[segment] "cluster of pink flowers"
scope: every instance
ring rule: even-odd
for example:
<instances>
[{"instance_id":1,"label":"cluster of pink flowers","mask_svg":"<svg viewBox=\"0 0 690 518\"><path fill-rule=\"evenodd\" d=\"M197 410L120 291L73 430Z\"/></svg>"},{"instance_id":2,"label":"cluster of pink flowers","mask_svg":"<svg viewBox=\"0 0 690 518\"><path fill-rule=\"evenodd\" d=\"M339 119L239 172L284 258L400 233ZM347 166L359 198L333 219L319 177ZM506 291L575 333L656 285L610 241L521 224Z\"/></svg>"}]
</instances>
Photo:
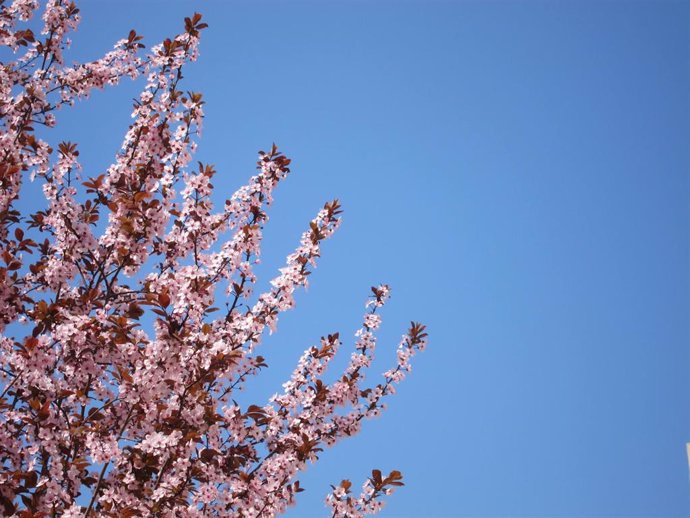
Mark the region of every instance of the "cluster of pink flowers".
<instances>
[{"instance_id":1,"label":"cluster of pink flowers","mask_svg":"<svg viewBox=\"0 0 690 518\"><path fill-rule=\"evenodd\" d=\"M100 60L68 66L62 61L68 34L79 26L79 9L69 0L48 0L40 36L23 27L39 8L37 0L0 1L0 44L14 52L17 59L0 66L0 339L0 514L9 516L130 517L276 516L293 503L301 488L297 477L324 448L359 431L363 420L379 414L387 397L410 370L410 358L426 344L424 326L413 322L399 345L397 364L376 384L365 387L365 372L374 359L379 313L391 293L387 285L374 287L347 368L332 384L322 380L327 367L341 345L339 333L329 335L305 351L283 391L264 404L241 407L232 395L267 365L256 351L264 334L276 330L280 314L295 306L295 292L306 285L324 243L339 227L341 208L336 199L323 205L265 293L254 294L263 228L276 186L288 176L290 161L275 146L259 155L256 174L217 210L211 202L213 166L190 166L204 116L202 94L180 90L182 67L197 58L200 32L206 25L198 14L186 19L184 32L146 51L134 30ZM86 98L93 89L116 85L123 77L147 79L132 112L132 123L111 166L99 176L83 178L76 144L48 142L58 111ZM350 481L344 481L326 498L334 517L353 517L378 512L382 497L403 483L397 470L385 478L375 469L358 498L350 495ZM29 215L15 209L26 177L42 183L46 207Z\"/></svg>"},{"instance_id":2,"label":"cluster of pink flowers","mask_svg":"<svg viewBox=\"0 0 690 518\"><path fill-rule=\"evenodd\" d=\"M362 486L362 490L358 498L352 495L350 489L352 485L349 480L343 480L338 487L332 486L333 490L326 500L327 505L333 510L331 518L357 518L375 514L382 509L384 502L379 498L383 495L390 495L395 487L403 485L401 472L393 470L385 479L379 470L372 470L372 476L367 479Z\"/></svg>"}]
</instances>

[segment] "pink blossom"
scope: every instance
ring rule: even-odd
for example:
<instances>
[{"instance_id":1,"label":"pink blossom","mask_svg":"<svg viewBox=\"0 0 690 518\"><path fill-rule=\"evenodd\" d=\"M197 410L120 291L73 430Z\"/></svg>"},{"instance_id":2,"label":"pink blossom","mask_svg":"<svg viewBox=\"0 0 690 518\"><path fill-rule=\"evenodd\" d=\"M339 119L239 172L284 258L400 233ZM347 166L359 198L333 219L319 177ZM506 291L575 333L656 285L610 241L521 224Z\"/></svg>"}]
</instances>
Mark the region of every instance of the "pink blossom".
<instances>
[{"instance_id":1,"label":"pink blossom","mask_svg":"<svg viewBox=\"0 0 690 518\"><path fill-rule=\"evenodd\" d=\"M264 228L277 186L290 175L290 160L274 146L259 153L256 171L220 208L213 205L213 166L191 162L202 128L205 107L202 95L182 88L183 67L198 58L200 33L206 26L198 13L185 20L184 32L146 50L134 30L114 44L113 49L94 61L66 66L62 55L82 19L72 0L50 0L41 13L42 27L35 35L26 24L40 8L35 0L16 0L0 7L0 42L14 54L0 69L0 249L0 396L5 408L0 417L0 512L10 515L214 517L219 516L276 516L295 503L302 489L297 478L326 448L360 431L364 421L379 414L397 385L411 369L411 357L426 346L424 327L413 323L399 345L396 364L375 385L364 384L376 351L380 313L391 292L387 284L373 287L345 369L326 382L325 372L343 345L339 333L328 334L304 352L282 391L268 401L246 406L235 403L236 392L268 366L259 352L264 334L276 332L283 313L295 307L297 291L306 287L328 240L341 224L341 205L336 199L319 208L266 290L259 293L254 269L259 262ZM99 176L83 178L76 143L51 141L60 111L87 99L91 92L141 76L145 83L133 106L131 123L109 167ZM335 516L360 516L377 512L393 486L401 485L396 471L383 480L376 469L356 498L344 482L327 498ZM33 214L20 214L18 201L26 178L39 182L45 205ZM36 124L52 129L36 135Z\"/></svg>"}]
</instances>

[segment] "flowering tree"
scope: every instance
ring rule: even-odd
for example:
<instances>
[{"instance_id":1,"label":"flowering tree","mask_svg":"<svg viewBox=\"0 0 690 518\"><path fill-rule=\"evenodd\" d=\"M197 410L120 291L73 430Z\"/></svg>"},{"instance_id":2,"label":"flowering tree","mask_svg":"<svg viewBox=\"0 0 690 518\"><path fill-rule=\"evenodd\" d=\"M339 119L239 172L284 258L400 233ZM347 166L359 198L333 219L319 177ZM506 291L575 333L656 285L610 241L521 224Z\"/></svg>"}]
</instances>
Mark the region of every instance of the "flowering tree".
<instances>
[{"instance_id":1,"label":"flowering tree","mask_svg":"<svg viewBox=\"0 0 690 518\"><path fill-rule=\"evenodd\" d=\"M252 296L253 273L274 188L288 176L290 161L274 147L259 154L257 173L216 211L211 202L213 166L190 164L203 116L202 95L181 90L182 66L197 58L200 31L206 27L199 14L185 20L185 32L146 51L134 30L98 61L67 66L62 54L79 22L79 9L67 0L50 0L43 11L40 36L25 24L39 8L37 0L0 1L0 41L15 57L0 66L0 409L0 509L3 515L23 517L132 516L273 516L284 511L302 489L296 477L326 447L359 431L363 419L377 415L410 368L409 358L425 346L424 326L413 322L398 347L397 362L376 385L364 387L364 372L373 359L380 310L390 294L387 285L374 287L347 369L332 383L324 383L322 375L341 344L337 332L305 351L283 391L262 405L239 406L231 396L267 364L255 351L265 330L275 331L279 314L293 307L295 290L306 284L324 241L338 228L340 211L337 199L323 205L267 292ZM89 96L91 90L117 84L122 78L144 76L147 82L134 106L133 121L111 166L101 175L81 179L77 145L67 142L48 144L57 111ZM375 513L381 506L380 497L403 483L397 470L385 476L375 469L357 496L346 479L325 499L335 518ZM46 204L37 213L21 214L15 206L27 176L41 182ZM219 299L227 300L225 312L213 307Z\"/></svg>"}]
</instances>

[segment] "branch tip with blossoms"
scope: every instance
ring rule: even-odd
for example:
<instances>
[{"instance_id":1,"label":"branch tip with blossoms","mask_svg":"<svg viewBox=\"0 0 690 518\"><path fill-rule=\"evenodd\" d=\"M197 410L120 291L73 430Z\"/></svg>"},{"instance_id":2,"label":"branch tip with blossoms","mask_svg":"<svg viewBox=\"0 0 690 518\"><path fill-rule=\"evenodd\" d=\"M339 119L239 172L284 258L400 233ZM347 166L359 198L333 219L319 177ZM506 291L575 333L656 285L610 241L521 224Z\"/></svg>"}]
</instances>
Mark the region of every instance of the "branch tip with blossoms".
<instances>
[{"instance_id":1,"label":"branch tip with blossoms","mask_svg":"<svg viewBox=\"0 0 690 518\"><path fill-rule=\"evenodd\" d=\"M263 402L242 407L232 395L268 365L256 352L264 335L276 331L280 315L295 306L295 292L307 285L326 241L340 225L340 201L328 201L317 213L265 293L254 293L263 232L276 187L290 174L290 160L275 147L259 152L256 173L218 209L212 202L214 166L192 162L206 109L201 93L181 90L182 69L197 58L201 31L207 27L199 13L185 19L183 32L145 51L142 37L132 30L99 60L67 66L62 56L81 20L79 8L69 0L46 1L39 35L25 25L39 10L38 0L0 0L0 42L15 58L0 65L0 447L0 515L24 517L268 517L282 513L303 489L296 477L327 448L359 431L363 420L378 415L397 384L410 372L410 358L426 344L425 327L413 322L398 348L396 363L377 384L365 386L365 374L374 359L380 313L390 294L388 285L373 286L347 367L331 384L323 380L326 368L342 346L340 333L329 334L304 352L282 392ZM132 122L110 167L83 179L77 143L49 143L60 111L88 98L92 90L114 86L127 77L146 81L132 108ZM346 480L327 498L335 516L360 516L380 510L380 498L402 483L397 470L384 477L375 469L355 499ZM29 215L18 209L26 176L41 184L45 205Z\"/></svg>"},{"instance_id":2,"label":"branch tip with blossoms","mask_svg":"<svg viewBox=\"0 0 690 518\"><path fill-rule=\"evenodd\" d=\"M354 497L351 492L352 483L348 479L341 481L338 487L332 486L333 491L326 497L326 505L332 509L331 518L357 518L378 513L382 509L384 504L380 497L392 494L395 487L403 486L402 475L399 471L393 470L384 478L379 469L374 469L371 476L363 484L361 493L358 497Z\"/></svg>"}]
</instances>

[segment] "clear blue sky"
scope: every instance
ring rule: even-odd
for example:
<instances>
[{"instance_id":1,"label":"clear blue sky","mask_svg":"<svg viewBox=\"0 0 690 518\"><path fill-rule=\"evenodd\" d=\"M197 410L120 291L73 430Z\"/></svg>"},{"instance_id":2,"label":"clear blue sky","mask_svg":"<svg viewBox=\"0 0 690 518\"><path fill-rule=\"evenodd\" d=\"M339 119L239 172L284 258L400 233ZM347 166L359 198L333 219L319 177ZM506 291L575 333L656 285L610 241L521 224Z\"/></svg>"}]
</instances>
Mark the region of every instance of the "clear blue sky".
<instances>
[{"instance_id":1,"label":"clear blue sky","mask_svg":"<svg viewBox=\"0 0 690 518\"><path fill-rule=\"evenodd\" d=\"M279 190L266 233L263 285L295 245L304 226L325 200L339 196L346 210L343 227L326 247L308 293L298 294L299 308L283 319L278 332L262 346L271 368L247 398L260 402L279 389L304 348L333 330L350 337L358 324L370 284L390 282L394 297L385 312L378 357L371 381L394 360L394 348L409 319L427 322L432 343L381 419L367 423L361 435L330 450L300 480L307 489L291 517L325 516L322 500L330 485L347 476L358 486L372 468L401 469L407 482L389 501L381 517L599 516L671 518L690 515L690 497L685 442L690 440L690 228L690 4L678 2L230 2L121 2L82 0L83 23L75 39L74 59L96 58L133 27L151 44L179 30L184 17L198 9L207 19L200 61L186 70L186 87L205 92L208 116L198 158L217 165L217 200L223 200L253 172L255 153L275 141L294 161L293 175ZM62 117L60 138L79 142L87 175L100 173L113 157L129 120L131 101L140 85L129 84L102 94Z\"/></svg>"}]
</instances>

